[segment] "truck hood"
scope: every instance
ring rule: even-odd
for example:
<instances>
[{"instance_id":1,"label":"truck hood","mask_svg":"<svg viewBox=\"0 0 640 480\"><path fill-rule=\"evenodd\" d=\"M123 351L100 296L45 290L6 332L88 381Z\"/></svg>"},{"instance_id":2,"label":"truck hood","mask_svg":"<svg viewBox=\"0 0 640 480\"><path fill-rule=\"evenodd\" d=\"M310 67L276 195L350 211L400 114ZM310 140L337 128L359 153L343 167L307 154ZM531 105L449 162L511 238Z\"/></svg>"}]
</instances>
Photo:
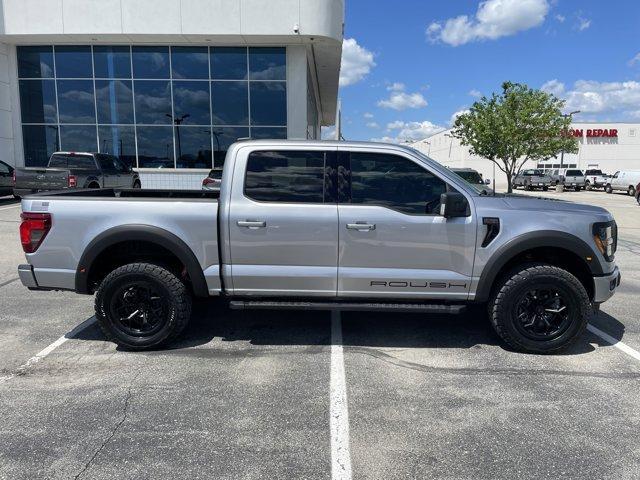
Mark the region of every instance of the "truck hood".
<instances>
[{"instance_id":1,"label":"truck hood","mask_svg":"<svg viewBox=\"0 0 640 480\"><path fill-rule=\"evenodd\" d=\"M554 211L569 212L577 214L603 215L610 216L610 214L606 209L597 206L575 203L561 200L513 194L508 194L503 197L504 202L511 208L516 210L541 211L545 212Z\"/></svg>"}]
</instances>

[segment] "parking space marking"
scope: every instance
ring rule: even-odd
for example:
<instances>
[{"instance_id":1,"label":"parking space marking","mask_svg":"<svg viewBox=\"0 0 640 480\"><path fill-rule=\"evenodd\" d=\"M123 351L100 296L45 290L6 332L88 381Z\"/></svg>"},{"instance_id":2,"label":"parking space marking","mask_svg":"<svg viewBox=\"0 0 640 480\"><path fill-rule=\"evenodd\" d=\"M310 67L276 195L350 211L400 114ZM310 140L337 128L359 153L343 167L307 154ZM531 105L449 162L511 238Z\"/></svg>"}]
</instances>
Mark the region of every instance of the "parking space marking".
<instances>
[{"instance_id":1,"label":"parking space marking","mask_svg":"<svg viewBox=\"0 0 640 480\"><path fill-rule=\"evenodd\" d=\"M635 359L640 361L640 352L630 347L624 343L618 340L590 324L588 324L587 329L592 333L598 336L604 340L608 343Z\"/></svg>"},{"instance_id":2,"label":"parking space marking","mask_svg":"<svg viewBox=\"0 0 640 480\"><path fill-rule=\"evenodd\" d=\"M330 384L330 424L331 446L331 474L332 480L351 480L352 476L351 469L351 461L349 443L349 422L343 350L341 316L339 311L331 311L331 361Z\"/></svg>"},{"instance_id":3,"label":"parking space marking","mask_svg":"<svg viewBox=\"0 0 640 480\"><path fill-rule=\"evenodd\" d=\"M13 205L8 207L4 207L0 208L0 211L7 210L14 208L17 208L21 206L20 204L16 204L18 205Z\"/></svg>"},{"instance_id":4,"label":"parking space marking","mask_svg":"<svg viewBox=\"0 0 640 480\"><path fill-rule=\"evenodd\" d=\"M5 382L17 376L23 375L28 369L46 357L57 348L63 344L68 340L73 338L84 329L94 324L96 321L95 317L91 317L83 322L48 346L32 357L19 367L15 373L0 378L0 383Z\"/></svg>"}]
</instances>

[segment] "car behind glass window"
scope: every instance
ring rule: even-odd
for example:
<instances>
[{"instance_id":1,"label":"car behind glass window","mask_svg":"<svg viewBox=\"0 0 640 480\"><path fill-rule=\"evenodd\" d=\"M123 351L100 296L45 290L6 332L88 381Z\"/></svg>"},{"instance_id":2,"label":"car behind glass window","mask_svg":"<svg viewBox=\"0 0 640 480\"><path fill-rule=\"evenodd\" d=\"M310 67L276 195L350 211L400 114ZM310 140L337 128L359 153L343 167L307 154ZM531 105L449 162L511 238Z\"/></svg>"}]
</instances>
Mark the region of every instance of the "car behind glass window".
<instances>
[{"instance_id":1,"label":"car behind glass window","mask_svg":"<svg viewBox=\"0 0 640 480\"><path fill-rule=\"evenodd\" d=\"M447 184L419 165L405 158L396 155L373 153L351 153L351 203L382 206L408 214L415 215L435 214L439 211L441 194L447 192Z\"/></svg>"},{"instance_id":2,"label":"car behind glass window","mask_svg":"<svg viewBox=\"0 0 640 480\"><path fill-rule=\"evenodd\" d=\"M253 200L269 202L322 203L324 199L324 187L325 153L320 151L316 152L304 151L259 151L250 153L248 160L245 183L245 195Z\"/></svg>"}]
</instances>

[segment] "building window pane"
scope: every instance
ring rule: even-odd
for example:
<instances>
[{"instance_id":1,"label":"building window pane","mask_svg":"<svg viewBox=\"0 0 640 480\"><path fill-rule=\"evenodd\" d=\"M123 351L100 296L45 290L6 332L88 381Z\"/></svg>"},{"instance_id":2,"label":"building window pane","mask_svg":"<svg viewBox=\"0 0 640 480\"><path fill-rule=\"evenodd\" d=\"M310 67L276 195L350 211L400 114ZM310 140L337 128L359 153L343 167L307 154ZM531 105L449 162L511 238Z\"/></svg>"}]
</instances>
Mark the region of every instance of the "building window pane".
<instances>
[{"instance_id":1,"label":"building window pane","mask_svg":"<svg viewBox=\"0 0 640 480\"><path fill-rule=\"evenodd\" d=\"M271 202L319 203L324 202L324 152L305 152L301 151L271 152L250 152L247 164L245 183L245 196L258 201Z\"/></svg>"},{"instance_id":2,"label":"building window pane","mask_svg":"<svg viewBox=\"0 0 640 480\"><path fill-rule=\"evenodd\" d=\"M135 135L133 126L98 126L99 148L100 152L114 155L120 158L126 165L136 167Z\"/></svg>"},{"instance_id":3,"label":"building window pane","mask_svg":"<svg viewBox=\"0 0 640 480\"><path fill-rule=\"evenodd\" d=\"M126 46L94 46L93 50L94 54L94 66L96 78L131 78L131 70L130 49Z\"/></svg>"},{"instance_id":4,"label":"building window pane","mask_svg":"<svg viewBox=\"0 0 640 480\"><path fill-rule=\"evenodd\" d=\"M134 78L161 79L169 78L169 51L168 47L132 47L132 56Z\"/></svg>"},{"instance_id":5,"label":"building window pane","mask_svg":"<svg viewBox=\"0 0 640 480\"><path fill-rule=\"evenodd\" d=\"M213 127L212 131L214 152L214 167L223 167L227 151L230 145L237 141L240 138L248 138L249 134L249 129L246 127Z\"/></svg>"},{"instance_id":6,"label":"building window pane","mask_svg":"<svg viewBox=\"0 0 640 480\"><path fill-rule=\"evenodd\" d=\"M176 126L175 131L176 153L177 157L176 168L212 168L211 131L210 127Z\"/></svg>"},{"instance_id":7,"label":"building window pane","mask_svg":"<svg viewBox=\"0 0 640 480\"><path fill-rule=\"evenodd\" d=\"M60 151L58 136L58 127L50 125L25 125L22 127L25 163L25 167L33 167L46 166L51 155L56 151Z\"/></svg>"},{"instance_id":8,"label":"building window pane","mask_svg":"<svg viewBox=\"0 0 640 480\"><path fill-rule=\"evenodd\" d=\"M141 168L174 168L174 157L172 128L169 126L153 126L143 127L137 126L137 133L138 157L138 166Z\"/></svg>"},{"instance_id":9,"label":"building window pane","mask_svg":"<svg viewBox=\"0 0 640 480\"><path fill-rule=\"evenodd\" d=\"M208 49L205 47L171 47L171 54L172 78L177 79L209 79L209 60Z\"/></svg>"},{"instance_id":10,"label":"building window pane","mask_svg":"<svg viewBox=\"0 0 640 480\"><path fill-rule=\"evenodd\" d=\"M54 78L53 57L53 51L51 46L17 46L18 74L19 78Z\"/></svg>"},{"instance_id":11,"label":"building window pane","mask_svg":"<svg viewBox=\"0 0 640 480\"><path fill-rule=\"evenodd\" d=\"M251 127L251 135L252 139L287 139L287 127Z\"/></svg>"},{"instance_id":12,"label":"building window pane","mask_svg":"<svg viewBox=\"0 0 640 480\"><path fill-rule=\"evenodd\" d=\"M96 80L95 84L96 88L96 99L97 105L98 123L107 124L130 124L134 123L133 107L133 98L131 81L127 80Z\"/></svg>"},{"instance_id":13,"label":"building window pane","mask_svg":"<svg viewBox=\"0 0 640 480\"><path fill-rule=\"evenodd\" d=\"M250 80L286 80L286 49L279 47L277 48L253 47L249 49Z\"/></svg>"},{"instance_id":14,"label":"building window pane","mask_svg":"<svg viewBox=\"0 0 640 480\"><path fill-rule=\"evenodd\" d=\"M62 125L60 128L60 138L61 150L73 152L97 152L97 144L96 129L95 125Z\"/></svg>"},{"instance_id":15,"label":"building window pane","mask_svg":"<svg viewBox=\"0 0 640 480\"><path fill-rule=\"evenodd\" d=\"M95 124L95 108L93 86L93 81L89 80L57 80L58 98L58 103L60 123L81 123L86 124L91 123Z\"/></svg>"},{"instance_id":16,"label":"building window pane","mask_svg":"<svg viewBox=\"0 0 640 480\"><path fill-rule=\"evenodd\" d=\"M55 46L55 56L56 78L89 78L93 77L92 64L91 47L87 46Z\"/></svg>"},{"instance_id":17,"label":"building window pane","mask_svg":"<svg viewBox=\"0 0 640 480\"><path fill-rule=\"evenodd\" d=\"M57 123L57 117L55 95L55 87L54 80L20 80L19 83L21 114L23 123Z\"/></svg>"},{"instance_id":18,"label":"building window pane","mask_svg":"<svg viewBox=\"0 0 640 480\"><path fill-rule=\"evenodd\" d=\"M170 85L169 81L134 81L135 97L136 123L141 124L172 124L171 94Z\"/></svg>"},{"instance_id":19,"label":"building window pane","mask_svg":"<svg viewBox=\"0 0 640 480\"><path fill-rule=\"evenodd\" d=\"M266 125L273 126L286 125L287 121L286 86L286 82L250 82L250 89L251 119L251 125Z\"/></svg>"},{"instance_id":20,"label":"building window pane","mask_svg":"<svg viewBox=\"0 0 640 480\"><path fill-rule=\"evenodd\" d=\"M226 125L246 125L249 123L248 110L248 86L247 82L239 82L221 81L219 82L212 82L212 102L213 124Z\"/></svg>"},{"instance_id":21,"label":"building window pane","mask_svg":"<svg viewBox=\"0 0 640 480\"><path fill-rule=\"evenodd\" d=\"M211 79L239 80L247 80L247 49L243 47L229 47L215 48L211 48Z\"/></svg>"},{"instance_id":22,"label":"building window pane","mask_svg":"<svg viewBox=\"0 0 640 480\"><path fill-rule=\"evenodd\" d=\"M176 124L205 125L210 125L210 110L209 87L208 82L188 81L174 81L173 86L174 110L175 120Z\"/></svg>"}]
</instances>

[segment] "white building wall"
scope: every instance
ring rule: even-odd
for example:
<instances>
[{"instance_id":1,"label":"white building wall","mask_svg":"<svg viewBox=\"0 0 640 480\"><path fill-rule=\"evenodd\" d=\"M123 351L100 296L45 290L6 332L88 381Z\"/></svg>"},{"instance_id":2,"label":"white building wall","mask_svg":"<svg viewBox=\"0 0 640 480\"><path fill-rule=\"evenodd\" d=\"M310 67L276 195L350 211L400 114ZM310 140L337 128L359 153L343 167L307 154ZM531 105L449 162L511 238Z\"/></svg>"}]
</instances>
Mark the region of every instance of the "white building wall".
<instances>
[{"instance_id":1,"label":"white building wall","mask_svg":"<svg viewBox=\"0 0 640 480\"><path fill-rule=\"evenodd\" d=\"M0 160L15 166L14 145L14 131L13 112L11 72L11 65L12 61L10 56L11 50L10 46L0 43Z\"/></svg>"}]
</instances>

